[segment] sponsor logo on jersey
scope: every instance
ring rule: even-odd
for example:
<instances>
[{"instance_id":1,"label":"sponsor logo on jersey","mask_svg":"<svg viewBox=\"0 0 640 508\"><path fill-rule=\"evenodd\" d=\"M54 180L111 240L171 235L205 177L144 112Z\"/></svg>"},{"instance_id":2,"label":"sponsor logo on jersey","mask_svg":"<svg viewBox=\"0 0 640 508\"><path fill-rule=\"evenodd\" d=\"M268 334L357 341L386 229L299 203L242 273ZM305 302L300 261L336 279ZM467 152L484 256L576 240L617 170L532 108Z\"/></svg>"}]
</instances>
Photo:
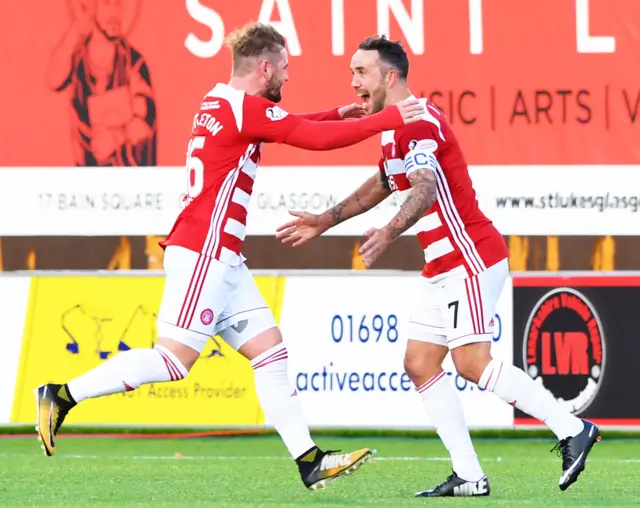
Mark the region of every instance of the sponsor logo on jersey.
<instances>
[{"instance_id":1,"label":"sponsor logo on jersey","mask_svg":"<svg viewBox=\"0 0 640 508\"><path fill-rule=\"evenodd\" d=\"M438 147L438 143L432 139L425 139L421 140L413 140L409 142L409 151L417 150L432 153L436 151Z\"/></svg>"},{"instance_id":2,"label":"sponsor logo on jersey","mask_svg":"<svg viewBox=\"0 0 640 508\"><path fill-rule=\"evenodd\" d=\"M575 414L579 414L586 410L594 400L602 383L606 357L604 329L593 305L584 295L574 289L564 288L557 288L545 294L536 304L528 320L523 340L523 364L527 373L551 393L568 410Z\"/></svg>"},{"instance_id":3,"label":"sponsor logo on jersey","mask_svg":"<svg viewBox=\"0 0 640 508\"><path fill-rule=\"evenodd\" d=\"M273 121L277 121L285 118L288 114L288 112L284 111L284 110L277 106L272 106L274 107L271 107L266 110L266 117Z\"/></svg>"}]
</instances>

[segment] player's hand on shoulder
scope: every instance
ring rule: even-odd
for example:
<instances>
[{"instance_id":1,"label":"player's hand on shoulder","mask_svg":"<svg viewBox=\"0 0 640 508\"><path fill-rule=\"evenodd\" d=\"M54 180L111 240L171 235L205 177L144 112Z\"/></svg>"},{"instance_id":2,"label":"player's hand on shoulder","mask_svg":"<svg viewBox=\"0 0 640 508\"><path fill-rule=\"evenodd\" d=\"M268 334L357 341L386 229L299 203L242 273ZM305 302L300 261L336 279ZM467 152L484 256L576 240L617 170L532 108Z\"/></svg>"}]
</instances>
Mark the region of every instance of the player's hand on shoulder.
<instances>
[{"instance_id":1,"label":"player's hand on shoulder","mask_svg":"<svg viewBox=\"0 0 640 508\"><path fill-rule=\"evenodd\" d=\"M417 99L407 99L392 107L397 107L403 119L405 125L411 124L419 121L426 112L425 108L421 102Z\"/></svg>"},{"instance_id":2,"label":"player's hand on shoulder","mask_svg":"<svg viewBox=\"0 0 640 508\"><path fill-rule=\"evenodd\" d=\"M354 103L339 108L338 112L341 119L355 119L360 118L366 115L366 110L364 106L360 104Z\"/></svg>"},{"instance_id":3,"label":"player's hand on shoulder","mask_svg":"<svg viewBox=\"0 0 640 508\"><path fill-rule=\"evenodd\" d=\"M293 248L299 246L320 235L330 228L322 222L320 215L312 214L308 212L300 211L289 211L290 214L297 218L278 227L276 231L276 238L280 239L283 243L292 243Z\"/></svg>"}]
</instances>

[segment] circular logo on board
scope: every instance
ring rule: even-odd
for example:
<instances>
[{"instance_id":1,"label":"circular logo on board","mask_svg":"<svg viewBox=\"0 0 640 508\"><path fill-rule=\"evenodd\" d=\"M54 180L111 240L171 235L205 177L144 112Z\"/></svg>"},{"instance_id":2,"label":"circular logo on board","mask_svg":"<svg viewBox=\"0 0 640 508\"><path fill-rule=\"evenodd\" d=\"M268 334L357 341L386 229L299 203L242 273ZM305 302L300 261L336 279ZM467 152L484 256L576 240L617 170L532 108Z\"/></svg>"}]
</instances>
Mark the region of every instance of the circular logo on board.
<instances>
[{"instance_id":1,"label":"circular logo on board","mask_svg":"<svg viewBox=\"0 0 640 508\"><path fill-rule=\"evenodd\" d=\"M203 310L200 316L201 321L204 325L208 325L212 323L214 316L214 315L213 311L209 309L204 309L206 310Z\"/></svg>"},{"instance_id":2,"label":"circular logo on board","mask_svg":"<svg viewBox=\"0 0 640 508\"><path fill-rule=\"evenodd\" d=\"M523 345L523 363L526 373L553 394L560 403L574 414L579 414L588 408L595 398L602 382L606 355L604 330L594 307L588 299L578 291L567 288L559 288L546 293L536 304L529 318L525 331Z\"/></svg>"}]
</instances>

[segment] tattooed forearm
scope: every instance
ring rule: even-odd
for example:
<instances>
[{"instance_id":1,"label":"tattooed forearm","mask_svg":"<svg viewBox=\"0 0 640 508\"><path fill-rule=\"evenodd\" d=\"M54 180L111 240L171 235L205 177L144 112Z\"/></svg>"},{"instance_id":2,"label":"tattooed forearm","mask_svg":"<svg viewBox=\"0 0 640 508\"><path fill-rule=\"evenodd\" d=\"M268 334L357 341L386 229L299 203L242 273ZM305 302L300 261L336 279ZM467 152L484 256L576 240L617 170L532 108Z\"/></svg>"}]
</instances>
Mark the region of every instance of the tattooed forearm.
<instances>
[{"instance_id":1,"label":"tattooed forearm","mask_svg":"<svg viewBox=\"0 0 640 508\"><path fill-rule=\"evenodd\" d=\"M347 206L349 198L348 198L343 201L339 203L327 211L331 219L330 222L331 226L334 226L346 220L342 217L343 209Z\"/></svg>"},{"instance_id":2,"label":"tattooed forearm","mask_svg":"<svg viewBox=\"0 0 640 508\"><path fill-rule=\"evenodd\" d=\"M342 201L322 214L323 220L331 227L341 223L353 217L361 214L374 207L390 195L390 189L384 186L382 178L378 173L369 179L353 193Z\"/></svg>"},{"instance_id":3,"label":"tattooed forearm","mask_svg":"<svg viewBox=\"0 0 640 508\"><path fill-rule=\"evenodd\" d=\"M368 211L370 207L367 206L366 196L361 198L359 194L359 189L349 196L344 200L328 210L331 218L330 226L334 226L354 216Z\"/></svg>"},{"instance_id":4,"label":"tattooed forearm","mask_svg":"<svg viewBox=\"0 0 640 508\"><path fill-rule=\"evenodd\" d=\"M435 176L431 170L426 169L424 170L417 170L409 174L408 178L412 186L411 192L399 211L387 226L390 232L392 239L396 238L415 224L420 219L436 200L437 190Z\"/></svg>"},{"instance_id":5,"label":"tattooed forearm","mask_svg":"<svg viewBox=\"0 0 640 508\"><path fill-rule=\"evenodd\" d=\"M354 192L353 196L356 202L359 207L361 212L366 212L369 208L365 205L366 201L364 197L361 201L361 197L359 195L359 194L358 191Z\"/></svg>"}]
</instances>

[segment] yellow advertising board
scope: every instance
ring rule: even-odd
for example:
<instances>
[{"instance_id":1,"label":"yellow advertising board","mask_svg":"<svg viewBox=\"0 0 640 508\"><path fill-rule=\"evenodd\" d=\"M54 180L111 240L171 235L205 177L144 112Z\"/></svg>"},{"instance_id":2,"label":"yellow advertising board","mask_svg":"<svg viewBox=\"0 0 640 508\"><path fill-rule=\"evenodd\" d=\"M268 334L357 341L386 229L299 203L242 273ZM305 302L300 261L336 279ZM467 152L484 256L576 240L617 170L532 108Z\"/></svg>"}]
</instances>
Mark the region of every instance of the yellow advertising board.
<instances>
[{"instance_id":1,"label":"yellow advertising board","mask_svg":"<svg viewBox=\"0 0 640 508\"><path fill-rule=\"evenodd\" d=\"M164 284L164 277L97 276L33 277L11 421L23 423L35 421L36 413L33 391L38 385L49 382L63 383L93 368L112 356L130 348L150 347L158 339L155 323ZM69 413L65 423L167 425L252 425L264 423L264 417L258 402L250 364L218 337L211 340L188 376L180 382L147 384L134 391L84 401ZM276 277L255 277L258 287L279 321L282 281Z\"/></svg>"}]
</instances>

